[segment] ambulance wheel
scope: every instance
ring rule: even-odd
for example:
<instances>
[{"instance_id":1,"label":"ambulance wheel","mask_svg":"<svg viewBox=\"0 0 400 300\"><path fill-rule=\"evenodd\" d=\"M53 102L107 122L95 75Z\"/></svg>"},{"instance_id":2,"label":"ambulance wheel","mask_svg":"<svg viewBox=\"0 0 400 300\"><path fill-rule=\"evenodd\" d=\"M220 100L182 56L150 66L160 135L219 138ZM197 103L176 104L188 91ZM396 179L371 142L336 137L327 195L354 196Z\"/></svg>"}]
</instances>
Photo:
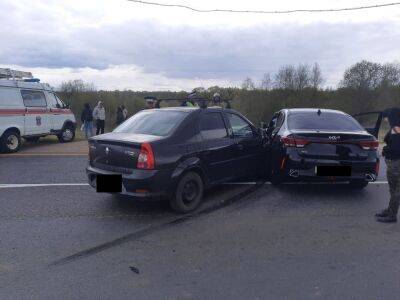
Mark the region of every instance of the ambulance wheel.
<instances>
[{"instance_id":1,"label":"ambulance wheel","mask_svg":"<svg viewBox=\"0 0 400 300\"><path fill-rule=\"evenodd\" d=\"M18 151L21 145L21 138L19 133L15 130L7 130L2 136L0 140L0 149L3 151L7 153L13 153Z\"/></svg>"},{"instance_id":2,"label":"ambulance wheel","mask_svg":"<svg viewBox=\"0 0 400 300\"><path fill-rule=\"evenodd\" d=\"M71 126L67 126L62 129L62 130L57 136L59 140L61 143L65 143L73 141L75 137L75 129Z\"/></svg>"}]
</instances>

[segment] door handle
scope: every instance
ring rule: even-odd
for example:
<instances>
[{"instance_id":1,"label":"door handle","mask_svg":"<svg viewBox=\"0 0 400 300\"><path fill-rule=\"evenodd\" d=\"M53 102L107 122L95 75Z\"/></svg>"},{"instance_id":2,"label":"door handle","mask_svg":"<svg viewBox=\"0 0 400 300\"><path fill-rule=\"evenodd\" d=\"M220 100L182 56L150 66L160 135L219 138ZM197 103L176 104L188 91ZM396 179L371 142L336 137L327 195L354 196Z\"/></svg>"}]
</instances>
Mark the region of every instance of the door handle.
<instances>
[{"instance_id":1,"label":"door handle","mask_svg":"<svg viewBox=\"0 0 400 300\"><path fill-rule=\"evenodd\" d=\"M244 148L245 147L241 144L237 144L237 148L240 150L243 150Z\"/></svg>"}]
</instances>

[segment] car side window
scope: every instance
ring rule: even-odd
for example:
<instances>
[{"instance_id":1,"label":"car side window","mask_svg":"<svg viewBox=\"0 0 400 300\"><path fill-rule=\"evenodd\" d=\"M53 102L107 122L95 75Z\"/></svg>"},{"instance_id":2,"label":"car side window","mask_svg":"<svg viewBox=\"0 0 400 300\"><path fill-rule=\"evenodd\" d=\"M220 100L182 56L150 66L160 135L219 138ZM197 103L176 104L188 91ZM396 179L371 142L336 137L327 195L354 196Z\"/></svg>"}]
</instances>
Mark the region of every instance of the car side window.
<instances>
[{"instance_id":1,"label":"car side window","mask_svg":"<svg viewBox=\"0 0 400 300\"><path fill-rule=\"evenodd\" d=\"M253 137L253 131L251 125L245 120L241 117L235 114L229 113L227 113L231 127L232 127L232 132L235 137Z\"/></svg>"},{"instance_id":2,"label":"car side window","mask_svg":"<svg viewBox=\"0 0 400 300\"><path fill-rule=\"evenodd\" d=\"M24 105L27 107L46 107L47 105L44 93L40 91L28 90L21 90L21 94L23 99Z\"/></svg>"},{"instance_id":3,"label":"car side window","mask_svg":"<svg viewBox=\"0 0 400 300\"><path fill-rule=\"evenodd\" d=\"M60 105L59 105L55 96L53 93L49 93L47 94L48 96L49 104L51 108L60 108Z\"/></svg>"},{"instance_id":4,"label":"car side window","mask_svg":"<svg viewBox=\"0 0 400 300\"><path fill-rule=\"evenodd\" d=\"M223 138L227 137L227 131L221 114L219 113L206 113L201 117L200 122L200 131L203 138L203 139L207 140Z\"/></svg>"}]
</instances>

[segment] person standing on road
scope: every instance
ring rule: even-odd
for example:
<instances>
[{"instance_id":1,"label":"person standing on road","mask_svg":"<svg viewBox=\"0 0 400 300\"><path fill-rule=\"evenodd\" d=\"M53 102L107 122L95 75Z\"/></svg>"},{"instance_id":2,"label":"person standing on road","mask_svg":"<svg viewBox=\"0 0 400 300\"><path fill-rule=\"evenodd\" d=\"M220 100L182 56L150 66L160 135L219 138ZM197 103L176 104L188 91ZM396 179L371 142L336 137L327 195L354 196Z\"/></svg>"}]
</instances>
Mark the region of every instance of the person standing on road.
<instances>
[{"instance_id":1,"label":"person standing on road","mask_svg":"<svg viewBox=\"0 0 400 300\"><path fill-rule=\"evenodd\" d=\"M400 108L393 108L384 110L383 117L389 121L390 129L386 135L384 140L386 145L383 149L383 153L387 167L387 176L390 192L390 199L388 207L375 215L377 217L377 221L387 223L397 222L397 218L400 202Z\"/></svg>"},{"instance_id":2,"label":"person standing on road","mask_svg":"<svg viewBox=\"0 0 400 300\"><path fill-rule=\"evenodd\" d=\"M105 123L105 109L103 105L102 101L98 101L98 105L94 108L93 113L93 117L96 121L96 135L102 134L104 133Z\"/></svg>"},{"instance_id":3,"label":"person standing on road","mask_svg":"<svg viewBox=\"0 0 400 300\"><path fill-rule=\"evenodd\" d=\"M81 114L81 120L83 124L85 136L87 140L89 138L93 135L93 113L89 103L85 103L84 106L84 108Z\"/></svg>"},{"instance_id":4,"label":"person standing on road","mask_svg":"<svg viewBox=\"0 0 400 300\"><path fill-rule=\"evenodd\" d=\"M124 105L121 105L121 108L123 113L124 121L128 118L128 111Z\"/></svg>"},{"instance_id":5,"label":"person standing on road","mask_svg":"<svg viewBox=\"0 0 400 300\"><path fill-rule=\"evenodd\" d=\"M118 106L116 113L116 124L117 126L124 122L125 120L125 119L122 106Z\"/></svg>"}]
</instances>

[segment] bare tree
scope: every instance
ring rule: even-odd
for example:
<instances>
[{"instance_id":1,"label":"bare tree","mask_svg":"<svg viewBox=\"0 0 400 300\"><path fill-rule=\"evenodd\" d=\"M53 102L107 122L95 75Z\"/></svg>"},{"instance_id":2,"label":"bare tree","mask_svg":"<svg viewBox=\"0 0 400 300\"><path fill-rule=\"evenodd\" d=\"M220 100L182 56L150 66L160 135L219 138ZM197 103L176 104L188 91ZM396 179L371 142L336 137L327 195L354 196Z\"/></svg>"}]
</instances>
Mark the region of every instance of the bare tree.
<instances>
[{"instance_id":1,"label":"bare tree","mask_svg":"<svg viewBox=\"0 0 400 300\"><path fill-rule=\"evenodd\" d=\"M246 90L253 90L255 89L255 85L252 79L248 77L243 81L242 86L242 88Z\"/></svg>"},{"instance_id":2,"label":"bare tree","mask_svg":"<svg viewBox=\"0 0 400 300\"><path fill-rule=\"evenodd\" d=\"M303 64L299 64L297 68L296 67L295 78L295 86L297 91L301 91L305 89L304 88L308 87L310 82L310 69L309 65Z\"/></svg>"},{"instance_id":3,"label":"bare tree","mask_svg":"<svg viewBox=\"0 0 400 300\"><path fill-rule=\"evenodd\" d=\"M375 89L380 86L381 82L381 75L382 65L364 60L355 64L345 71L343 80L341 82L341 86L349 88L357 89L362 90L370 90Z\"/></svg>"},{"instance_id":4,"label":"bare tree","mask_svg":"<svg viewBox=\"0 0 400 300\"><path fill-rule=\"evenodd\" d=\"M320 88L324 81L320 67L318 63L315 63L311 71L311 75L310 82L311 86L316 90Z\"/></svg>"},{"instance_id":5,"label":"bare tree","mask_svg":"<svg viewBox=\"0 0 400 300\"><path fill-rule=\"evenodd\" d=\"M383 87L392 86L396 86L400 85L400 64L394 63L388 63L381 66L381 84L379 84Z\"/></svg>"},{"instance_id":6,"label":"bare tree","mask_svg":"<svg viewBox=\"0 0 400 300\"><path fill-rule=\"evenodd\" d=\"M262 78L260 86L261 89L266 90L270 90L272 87L272 82L271 78L270 73L265 73Z\"/></svg>"},{"instance_id":7,"label":"bare tree","mask_svg":"<svg viewBox=\"0 0 400 300\"><path fill-rule=\"evenodd\" d=\"M284 89L294 89L295 87L296 68L292 65L287 65L282 67L281 67L278 72L275 76L275 85L277 88Z\"/></svg>"}]
</instances>

